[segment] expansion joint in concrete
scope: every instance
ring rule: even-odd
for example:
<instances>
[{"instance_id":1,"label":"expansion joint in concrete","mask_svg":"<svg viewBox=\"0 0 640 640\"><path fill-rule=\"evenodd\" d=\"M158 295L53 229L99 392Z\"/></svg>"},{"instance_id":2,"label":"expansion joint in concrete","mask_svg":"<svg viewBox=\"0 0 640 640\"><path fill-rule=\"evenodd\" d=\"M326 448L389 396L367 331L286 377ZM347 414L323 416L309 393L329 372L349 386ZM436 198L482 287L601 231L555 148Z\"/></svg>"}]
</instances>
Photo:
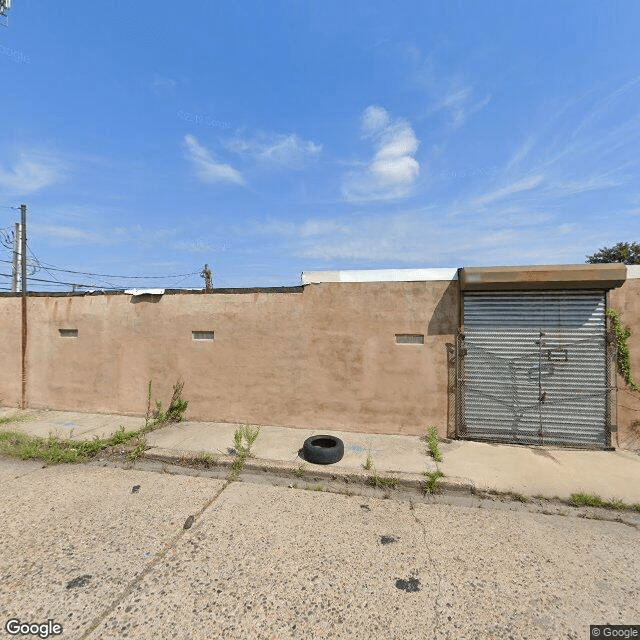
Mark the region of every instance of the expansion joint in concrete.
<instances>
[{"instance_id":1,"label":"expansion joint in concrete","mask_svg":"<svg viewBox=\"0 0 640 640\"><path fill-rule=\"evenodd\" d=\"M97 629L117 607L120 603L126 599L150 572L154 569L170 550L174 548L181 539L187 534L187 530L191 528L191 523L187 528L186 524L176 535L172 537L162 550L157 553L155 558L134 578L130 581L121 594L97 617L93 621L81 637L80 640L85 640L91 637ZM221 495L233 481L231 479L227 479L222 486L204 506L192 517L188 519L195 525L201 516Z\"/></svg>"}]
</instances>

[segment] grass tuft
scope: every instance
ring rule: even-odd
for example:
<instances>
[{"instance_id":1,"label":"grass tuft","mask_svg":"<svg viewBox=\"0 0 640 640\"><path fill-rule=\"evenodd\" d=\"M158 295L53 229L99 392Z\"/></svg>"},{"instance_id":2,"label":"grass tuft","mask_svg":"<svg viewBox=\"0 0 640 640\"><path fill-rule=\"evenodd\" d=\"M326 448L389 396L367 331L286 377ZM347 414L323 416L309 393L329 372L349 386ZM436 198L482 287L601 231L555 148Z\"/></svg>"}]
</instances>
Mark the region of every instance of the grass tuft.
<instances>
[{"instance_id":1,"label":"grass tuft","mask_svg":"<svg viewBox=\"0 0 640 640\"><path fill-rule=\"evenodd\" d=\"M0 419L0 425L8 424L13 423L20 422L24 422L30 420L33 416L26 414L12 414L14 415L5 416Z\"/></svg>"},{"instance_id":2,"label":"grass tuft","mask_svg":"<svg viewBox=\"0 0 640 640\"><path fill-rule=\"evenodd\" d=\"M374 472L369 481L372 486L380 488L395 488L400 480L395 477L383 477L379 475L374 470Z\"/></svg>"},{"instance_id":3,"label":"grass tuft","mask_svg":"<svg viewBox=\"0 0 640 640\"><path fill-rule=\"evenodd\" d=\"M128 431L122 426L108 438L95 437L91 440L79 440L63 439L51 432L47 438L34 436L14 431L0 431L0 453L22 459L41 459L48 464L83 462L95 456L106 448L126 445L137 439L136 446L128 453L130 461L139 458L147 447L145 434L152 430L165 424L168 420L181 421L187 404L180 396L183 384L178 381L175 386L169 410L151 422L145 417L145 426L140 429ZM7 416L2 424L26 420L32 416ZM148 402L150 401L151 385L150 380L148 394Z\"/></svg>"},{"instance_id":4,"label":"grass tuft","mask_svg":"<svg viewBox=\"0 0 640 640\"><path fill-rule=\"evenodd\" d=\"M571 494L569 501L572 505L577 507L584 506L605 508L615 510L635 510L640 512L640 503L629 504L619 499L615 499L608 501L595 494L591 494L584 492L579 492Z\"/></svg>"}]
</instances>

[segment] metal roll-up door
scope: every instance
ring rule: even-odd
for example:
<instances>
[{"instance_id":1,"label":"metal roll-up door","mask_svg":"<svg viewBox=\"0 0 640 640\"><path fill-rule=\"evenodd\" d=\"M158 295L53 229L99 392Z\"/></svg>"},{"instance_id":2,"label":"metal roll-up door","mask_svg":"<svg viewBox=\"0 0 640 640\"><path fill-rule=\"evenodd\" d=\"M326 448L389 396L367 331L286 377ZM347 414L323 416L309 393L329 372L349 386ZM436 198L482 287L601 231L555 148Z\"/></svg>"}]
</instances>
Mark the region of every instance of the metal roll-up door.
<instances>
[{"instance_id":1,"label":"metal roll-up door","mask_svg":"<svg viewBox=\"0 0 640 640\"><path fill-rule=\"evenodd\" d=\"M607 354L604 292L548 291L524 292L469 292L464 294L463 307L464 331L460 341L461 367L460 373L462 414L459 420L459 436L471 439L527 444L577 445L603 448L607 446Z\"/></svg>"}]
</instances>

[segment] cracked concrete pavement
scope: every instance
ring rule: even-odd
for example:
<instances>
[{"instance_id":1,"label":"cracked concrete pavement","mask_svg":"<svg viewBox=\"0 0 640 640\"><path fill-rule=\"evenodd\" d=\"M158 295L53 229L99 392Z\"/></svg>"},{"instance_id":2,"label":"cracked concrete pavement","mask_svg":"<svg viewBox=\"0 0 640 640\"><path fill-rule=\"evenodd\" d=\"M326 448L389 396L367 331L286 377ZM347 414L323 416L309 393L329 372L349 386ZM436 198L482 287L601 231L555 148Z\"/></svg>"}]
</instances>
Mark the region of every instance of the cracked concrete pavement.
<instances>
[{"instance_id":1,"label":"cracked concrete pavement","mask_svg":"<svg viewBox=\"0 0 640 640\"><path fill-rule=\"evenodd\" d=\"M228 484L218 479L83 465L50 467L0 458L0 475L3 545L0 557L0 614L2 629L11 616L30 623L52 619L64 626L63 638L386 638L588 638L589 623L639 623L640 520L633 524L577 518L572 510L549 516L518 503L502 504L474 498L462 505L341 495L240 481ZM191 527L183 528L188 516L196 516Z\"/></svg>"}]
</instances>

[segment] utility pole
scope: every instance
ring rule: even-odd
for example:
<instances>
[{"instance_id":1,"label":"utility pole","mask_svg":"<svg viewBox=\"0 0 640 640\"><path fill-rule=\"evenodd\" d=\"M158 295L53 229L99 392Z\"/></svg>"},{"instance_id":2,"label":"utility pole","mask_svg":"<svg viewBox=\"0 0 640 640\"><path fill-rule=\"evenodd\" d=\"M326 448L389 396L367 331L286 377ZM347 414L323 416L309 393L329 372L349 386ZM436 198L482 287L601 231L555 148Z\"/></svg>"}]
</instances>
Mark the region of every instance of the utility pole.
<instances>
[{"instance_id":1,"label":"utility pole","mask_svg":"<svg viewBox=\"0 0 640 640\"><path fill-rule=\"evenodd\" d=\"M205 291L210 293L213 289L212 280L212 272L206 263L203 270L200 275L204 278L205 282Z\"/></svg>"},{"instance_id":2,"label":"utility pole","mask_svg":"<svg viewBox=\"0 0 640 640\"><path fill-rule=\"evenodd\" d=\"M27 236L26 223L27 208L26 204L20 204L21 214L21 287L23 296L25 296L27 291L27 281L26 274L27 270L26 251Z\"/></svg>"},{"instance_id":3,"label":"utility pole","mask_svg":"<svg viewBox=\"0 0 640 640\"><path fill-rule=\"evenodd\" d=\"M21 236L20 240L21 252L21 288L22 292L21 301L22 337L21 364L21 408L26 408L27 404L26 398L27 386L27 340L28 336L27 323L27 289L26 266L26 243L27 239L26 218L27 208L26 204L21 204Z\"/></svg>"},{"instance_id":4,"label":"utility pole","mask_svg":"<svg viewBox=\"0 0 640 640\"><path fill-rule=\"evenodd\" d=\"M12 263L12 292L14 293L18 291L18 263L20 248L20 223L15 223L14 238L13 254Z\"/></svg>"}]
</instances>

